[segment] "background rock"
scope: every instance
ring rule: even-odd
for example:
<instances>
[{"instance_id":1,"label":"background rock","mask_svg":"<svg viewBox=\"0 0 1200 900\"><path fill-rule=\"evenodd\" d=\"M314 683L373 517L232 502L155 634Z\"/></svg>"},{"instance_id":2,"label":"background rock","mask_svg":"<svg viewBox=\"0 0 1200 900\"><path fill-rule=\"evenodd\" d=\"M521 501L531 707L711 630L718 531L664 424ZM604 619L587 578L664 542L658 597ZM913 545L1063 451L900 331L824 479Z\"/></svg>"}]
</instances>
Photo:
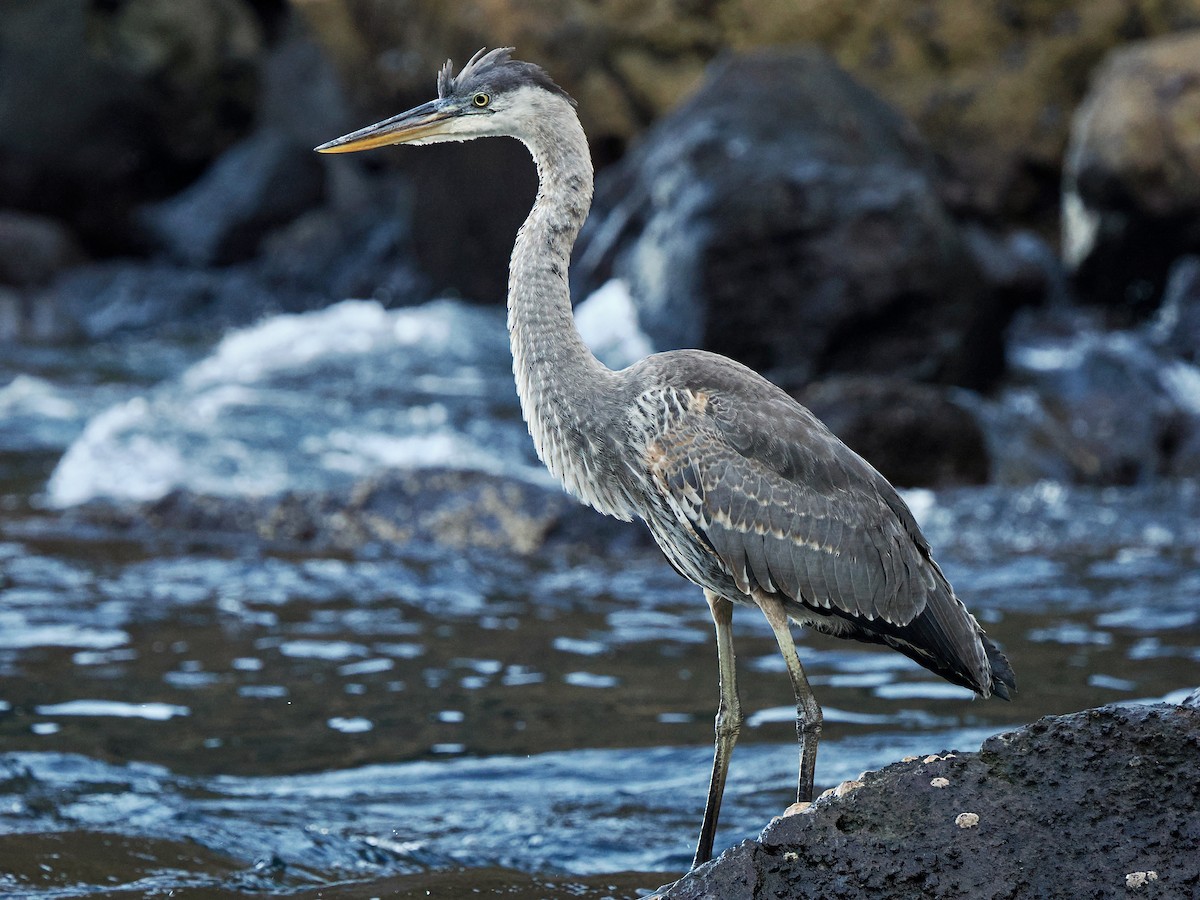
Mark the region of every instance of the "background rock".
<instances>
[{"instance_id":1,"label":"background rock","mask_svg":"<svg viewBox=\"0 0 1200 900\"><path fill-rule=\"evenodd\" d=\"M132 0L90 5L77 0L12 0L0 18L0 113L6 125L0 133L0 194L14 207L63 217L90 250L109 252L128 249L133 241L126 217L137 203L181 187L208 160L240 135L252 117L262 32L253 10L239 0L183 5L169 0Z\"/></svg>"},{"instance_id":2,"label":"background rock","mask_svg":"<svg viewBox=\"0 0 1200 900\"><path fill-rule=\"evenodd\" d=\"M1200 369L1165 358L1156 351L1144 330L1104 332L1091 320L1065 313L1025 315L1014 329L1010 379L991 403L982 406L995 479L1003 483L1022 484L1044 479L1093 484L1132 484L1168 474L1198 474L1189 450L1200 431Z\"/></svg>"},{"instance_id":3,"label":"background rock","mask_svg":"<svg viewBox=\"0 0 1200 900\"><path fill-rule=\"evenodd\" d=\"M0 284L27 288L48 282L53 276L66 267L83 262L83 255L74 238L62 224L50 218L9 210L0 210Z\"/></svg>"},{"instance_id":4,"label":"background rock","mask_svg":"<svg viewBox=\"0 0 1200 900\"><path fill-rule=\"evenodd\" d=\"M600 162L610 161L624 143L699 87L706 65L723 51L815 43L832 53L838 62L910 116L960 175L954 191L959 202L986 213L1052 228L1056 224L1060 167L1072 110L1085 92L1089 73L1109 49L1123 42L1200 25L1200 12L1190 0L1072 0L1066 3L1016 4L974 0L869 0L855 5L795 3L790 0L719 0L698 4L678 0L642 5L613 0L472 0L450 6L435 0L308 0L295 4L368 109L395 112L393 98L426 91L427 77L448 53L460 62L480 45L515 44L523 57L541 61L577 99Z\"/></svg>"},{"instance_id":5,"label":"background rock","mask_svg":"<svg viewBox=\"0 0 1200 900\"><path fill-rule=\"evenodd\" d=\"M955 401L955 390L883 377L847 376L820 381L806 387L797 397L835 433L897 486L948 486L986 483L989 477L989 459L984 434L972 411Z\"/></svg>"},{"instance_id":6,"label":"background rock","mask_svg":"<svg viewBox=\"0 0 1200 900\"><path fill-rule=\"evenodd\" d=\"M1154 879L1136 879L1147 897L1189 897L1200 887L1200 854L1190 851L1200 843L1200 820L1193 814L1200 800L1200 711L1193 706L1103 707L1063 717L1048 717L1022 729L988 739L979 752L939 755L897 763L862 777L862 785L843 796L822 798L808 813L775 820L756 842L745 842L687 876L660 895L666 900L781 896L833 900L988 897L1029 898L1130 897L1127 875L1154 872ZM930 784L936 777L949 780L943 788Z\"/></svg>"},{"instance_id":7,"label":"background rock","mask_svg":"<svg viewBox=\"0 0 1200 900\"><path fill-rule=\"evenodd\" d=\"M283 225L316 204L322 194L324 170L313 154L277 130L263 129L227 150L204 175L183 192L143 211L141 218L157 245L175 260L198 268L246 260L254 256L265 233L274 226Z\"/></svg>"},{"instance_id":8,"label":"background rock","mask_svg":"<svg viewBox=\"0 0 1200 900\"><path fill-rule=\"evenodd\" d=\"M1002 327L1010 310L1000 309L958 227L937 199L934 157L905 119L846 74L826 54L814 50L733 57L716 67L699 93L656 126L636 148L601 176L594 213L582 233L572 274L578 297L616 276L627 282L639 308L639 322L658 348L701 346L733 357L790 385L835 372L875 372L979 387L993 382L1003 368Z\"/></svg>"},{"instance_id":9,"label":"background rock","mask_svg":"<svg viewBox=\"0 0 1200 900\"><path fill-rule=\"evenodd\" d=\"M1200 75L1200 30L1136 44L1116 51L1104 63L1076 116L1064 172L1063 244L1065 261L1074 270L1081 297L1115 307L1122 321L1144 316L1158 303L1170 264L1179 255L1200 251Z\"/></svg>"}]
</instances>

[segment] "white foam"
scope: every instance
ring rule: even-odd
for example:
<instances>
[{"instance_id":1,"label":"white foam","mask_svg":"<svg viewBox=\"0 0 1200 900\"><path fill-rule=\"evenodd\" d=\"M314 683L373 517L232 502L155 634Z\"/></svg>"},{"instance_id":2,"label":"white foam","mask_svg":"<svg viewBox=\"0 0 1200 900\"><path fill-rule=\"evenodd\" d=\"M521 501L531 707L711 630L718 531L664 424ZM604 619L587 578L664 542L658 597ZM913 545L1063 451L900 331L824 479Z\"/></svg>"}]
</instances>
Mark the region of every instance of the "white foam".
<instances>
[{"instance_id":1,"label":"white foam","mask_svg":"<svg viewBox=\"0 0 1200 900\"><path fill-rule=\"evenodd\" d=\"M623 368L653 353L654 347L639 325L638 314L627 284L619 279L612 279L579 303L574 312L577 327L586 344L599 359L612 368Z\"/></svg>"},{"instance_id":2,"label":"white foam","mask_svg":"<svg viewBox=\"0 0 1200 900\"><path fill-rule=\"evenodd\" d=\"M388 312L377 302L348 300L315 312L275 316L248 328L231 333L222 339L212 355L193 366L183 376L184 385L196 387L209 383L230 382L251 383L261 380L272 372L303 367L322 357L365 352L390 337L391 323Z\"/></svg>"},{"instance_id":3,"label":"white foam","mask_svg":"<svg viewBox=\"0 0 1200 900\"><path fill-rule=\"evenodd\" d=\"M72 420L79 415L76 404L64 396L62 392L51 383L40 378L23 374L19 374L6 385L0 388L0 418L7 418L28 415L61 420Z\"/></svg>"},{"instance_id":4,"label":"white foam","mask_svg":"<svg viewBox=\"0 0 1200 900\"><path fill-rule=\"evenodd\" d=\"M473 307L452 300L389 312L373 301L347 301L314 313L278 316L225 336L208 356L178 377L96 415L64 454L46 486L48 503L66 507L101 497L150 502L178 489L214 496L272 496L288 490L320 491L390 468L452 467L515 476L543 485L549 479L535 462L517 411L502 310Z\"/></svg>"},{"instance_id":5,"label":"white foam","mask_svg":"<svg viewBox=\"0 0 1200 900\"><path fill-rule=\"evenodd\" d=\"M189 716L191 711L188 707L158 702L142 703L132 703L108 700L82 699L55 704L36 706L36 712L41 716L96 716L130 718L140 718L155 721L164 721L177 716Z\"/></svg>"}]
</instances>

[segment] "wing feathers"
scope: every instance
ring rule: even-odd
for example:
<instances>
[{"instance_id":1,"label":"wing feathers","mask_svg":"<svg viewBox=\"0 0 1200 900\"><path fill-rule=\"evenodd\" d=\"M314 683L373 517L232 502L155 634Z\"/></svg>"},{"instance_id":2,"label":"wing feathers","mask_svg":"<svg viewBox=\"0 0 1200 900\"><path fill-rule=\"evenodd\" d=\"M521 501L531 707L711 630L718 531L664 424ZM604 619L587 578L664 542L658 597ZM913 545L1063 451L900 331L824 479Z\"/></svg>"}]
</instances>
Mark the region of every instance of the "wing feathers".
<instances>
[{"instance_id":1,"label":"wing feathers","mask_svg":"<svg viewBox=\"0 0 1200 900\"><path fill-rule=\"evenodd\" d=\"M930 556L928 544L904 502L881 475L837 439L806 409L748 370L718 356L681 353L646 359L650 382L667 385L639 395L638 404L642 412L665 411L648 426L643 475L661 494L662 506L702 542L713 572L724 572L743 595L759 590L783 595L815 612L836 617L843 624L831 630L846 636L889 643L948 678L987 695L992 689L1003 696L1013 677L1002 654L990 646ZM678 552L679 527L656 525L647 518L669 557Z\"/></svg>"}]
</instances>

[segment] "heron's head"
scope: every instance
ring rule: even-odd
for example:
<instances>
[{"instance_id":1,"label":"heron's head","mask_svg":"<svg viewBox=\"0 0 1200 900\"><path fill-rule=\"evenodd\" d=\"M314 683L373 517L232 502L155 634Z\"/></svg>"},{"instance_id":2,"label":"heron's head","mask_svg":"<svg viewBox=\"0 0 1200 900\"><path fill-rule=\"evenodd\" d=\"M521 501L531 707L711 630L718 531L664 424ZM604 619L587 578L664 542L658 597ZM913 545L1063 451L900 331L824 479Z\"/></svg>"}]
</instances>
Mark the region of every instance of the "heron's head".
<instances>
[{"instance_id":1,"label":"heron's head","mask_svg":"<svg viewBox=\"0 0 1200 900\"><path fill-rule=\"evenodd\" d=\"M569 96L537 65L509 58L512 47L477 52L457 75L453 74L451 62L447 61L438 75L436 99L401 114L345 135L315 148L322 153L344 153L401 143L420 144L449 141L460 141L489 136L508 136L524 138L532 134L556 105L573 104Z\"/></svg>"}]
</instances>

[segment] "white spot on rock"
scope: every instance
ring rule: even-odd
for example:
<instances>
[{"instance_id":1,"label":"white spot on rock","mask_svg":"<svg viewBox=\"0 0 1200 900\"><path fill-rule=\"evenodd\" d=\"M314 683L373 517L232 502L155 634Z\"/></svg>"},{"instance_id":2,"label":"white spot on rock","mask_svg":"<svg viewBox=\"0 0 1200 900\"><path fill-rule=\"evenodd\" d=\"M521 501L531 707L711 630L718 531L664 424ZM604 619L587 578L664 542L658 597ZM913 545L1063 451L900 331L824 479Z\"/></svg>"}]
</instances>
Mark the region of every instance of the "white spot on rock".
<instances>
[{"instance_id":1,"label":"white spot on rock","mask_svg":"<svg viewBox=\"0 0 1200 900\"><path fill-rule=\"evenodd\" d=\"M1126 888L1132 890L1138 890L1150 883L1158 880L1158 876L1155 870L1131 872L1126 875Z\"/></svg>"},{"instance_id":2,"label":"white spot on rock","mask_svg":"<svg viewBox=\"0 0 1200 900\"><path fill-rule=\"evenodd\" d=\"M955 823L959 828L964 829L972 828L977 826L980 818L978 814L969 812L958 814L955 819Z\"/></svg>"}]
</instances>

